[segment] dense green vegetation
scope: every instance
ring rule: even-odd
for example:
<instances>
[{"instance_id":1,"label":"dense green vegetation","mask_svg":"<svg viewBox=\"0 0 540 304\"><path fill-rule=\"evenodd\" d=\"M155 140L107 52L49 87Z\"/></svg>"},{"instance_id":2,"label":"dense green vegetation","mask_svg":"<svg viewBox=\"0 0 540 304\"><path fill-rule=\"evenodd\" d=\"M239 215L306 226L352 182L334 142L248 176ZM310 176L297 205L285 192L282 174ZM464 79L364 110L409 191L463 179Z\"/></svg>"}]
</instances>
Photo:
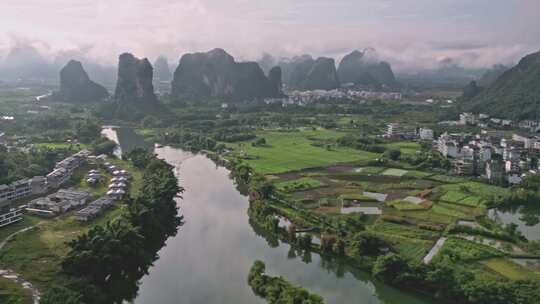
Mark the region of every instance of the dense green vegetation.
<instances>
[{"instance_id":1,"label":"dense green vegetation","mask_svg":"<svg viewBox=\"0 0 540 304\"><path fill-rule=\"evenodd\" d=\"M250 270L248 277L248 282L255 294L259 295L271 304L311 304L324 303L322 298L317 295L311 294L303 288L295 286L280 277L271 277L264 274L265 270L265 264L261 261L255 261Z\"/></svg>"},{"instance_id":2,"label":"dense green vegetation","mask_svg":"<svg viewBox=\"0 0 540 304\"><path fill-rule=\"evenodd\" d=\"M483 304L506 303L537 303L540 297L539 281L531 280L519 280L497 279L486 277L480 277L474 268L464 266L458 267L444 259L440 261L427 266L410 262L398 255L386 255L378 258L373 267L373 275L390 284L417 289L428 290L442 300L450 299L459 303L479 303Z\"/></svg>"},{"instance_id":3,"label":"dense green vegetation","mask_svg":"<svg viewBox=\"0 0 540 304\"><path fill-rule=\"evenodd\" d=\"M520 61L518 65L503 73L496 81L470 101L464 102L463 107L478 112L487 113L499 117L503 117L513 119L536 119L540 117L539 107L540 95L540 51L526 56Z\"/></svg>"},{"instance_id":4,"label":"dense green vegetation","mask_svg":"<svg viewBox=\"0 0 540 304\"><path fill-rule=\"evenodd\" d=\"M83 295L84 302L91 303L117 303L127 299L132 299L137 293L139 280L156 258L157 251L161 248L168 237L175 234L182 218L178 216L174 198L183 190L177 185L177 181L172 171L172 167L161 160L154 159L145 167L141 195L133 200L124 216L120 217L101 226L95 226L86 233L69 242L70 249L62 263L62 270L73 278L74 289Z\"/></svg>"},{"instance_id":5,"label":"dense green vegetation","mask_svg":"<svg viewBox=\"0 0 540 304\"><path fill-rule=\"evenodd\" d=\"M312 250L330 258L337 257L352 268L372 269L376 277L390 284L427 293L443 300L452 299L460 303L534 303L537 298L538 274L508 260L509 254L520 253L536 256L540 253L538 245L524 239L513 225L504 226L485 218L487 207L537 202L540 185L538 178L527 178L521 187L503 188L468 178L447 175L450 161L433 152L429 143L417 141L394 141L380 137L387 122L415 123L442 131L436 124L441 119L455 118L454 109L379 103L358 105L352 104L316 104L303 107L240 103L222 109L220 100L192 104L188 102L170 107L172 119L155 114L136 113L143 121L131 120L130 126L152 141L207 153L213 159L229 168L239 188L250 196L250 226L272 246L277 246L279 240L289 243L293 251L308 262ZM180 221L172 200L178 189L170 168L141 149L124 154L134 172L145 170L144 178L134 178L129 205L114 209L95 225L85 226L63 218L55 222L46 222L40 229L23 235L28 243L12 242L0 256L1 265L11 265L31 281L50 290L43 299L52 303L60 298L69 298L82 303L105 303L131 299L137 291L136 282L154 260L166 237L175 233ZM46 169L65 151L70 152L85 147L97 153L111 153L115 146L112 142L96 139L97 122L92 113L103 113L86 109L53 109L34 122L22 119L29 126L7 128L12 135L19 132L36 146L23 157L10 153L0 160L12 179L42 171L29 169L33 163ZM254 291L272 303L320 303L301 288L292 286L283 279L267 277L259 265L253 274ZM449 240L429 265L419 265L425 255L442 235ZM126 123L101 114L106 123ZM287 218L292 224L286 227L280 227L280 218ZM373 214L360 208L378 209L383 215ZM34 131L38 128L49 128L45 135ZM457 224L464 220L473 223L472 227ZM405 201L410 197L421 198L421 202ZM65 288L51 288L52 282ZM381 202L373 197L386 196Z\"/></svg>"},{"instance_id":6,"label":"dense green vegetation","mask_svg":"<svg viewBox=\"0 0 540 304\"><path fill-rule=\"evenodd\" d=\"M39 175L43 176L49 173L54 167L57 161L68 155L69 150L62 149L34 148L27 153L21 152L9 152L2 146L0 146L0 172L3 172L0 176L0 184L6 184L22 178L28 178Z\"/></svg>"}]
</instances>

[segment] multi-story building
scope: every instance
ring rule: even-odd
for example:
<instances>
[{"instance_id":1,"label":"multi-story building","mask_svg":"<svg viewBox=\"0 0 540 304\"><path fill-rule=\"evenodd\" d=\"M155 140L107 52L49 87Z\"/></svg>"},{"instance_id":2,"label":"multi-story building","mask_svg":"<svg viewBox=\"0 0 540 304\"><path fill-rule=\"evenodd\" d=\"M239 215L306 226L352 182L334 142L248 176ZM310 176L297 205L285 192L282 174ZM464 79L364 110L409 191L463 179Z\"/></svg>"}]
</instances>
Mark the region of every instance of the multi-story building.
<instances>
[{"instance_id":1,"label":"multi-story building","mask_svg":"<svg viewBox=\"0 0 540 304\"><path fill-rule=\"evenodd\" d=\"M485 167L486 176L490 183L496 184L500 184L503 182L504 178L504 169L503 164L500 160L494 159L487 161Z\"/></svg>"},{"instance_id":2,"label":"multi-story building","mask_svg":"<svg viewBox=\"0 0 540 304\"><path fill-rule=\"evenodd\" d=\"M401 138L410 139L415 137L416 135L416 128L398 123L391 123L387 125L387 127L386 136L390 138Z\"/></svg>"},{"instance_id":3,"label":"multi-story building","mask_svg":"<svg viewBox=\"0 0 540 304\"><path fill-rule=\"evenodd\" d=\"M463 159L459 159L454 161L454 166L456 174L465 176L472 175L473 175L475 170L474 167L474 162L470 160Z\"/></svg>"},{"instance_id":4,"label":"multi-story building","mask_svg":"<svg viewBox=\"0 0 540 304\"><path fill-rule=\"evenodd\" d=\"M438 138L437 143L437 150L445 157L449 157L454 158L458 156L459 148L459 143L455 137L457 136L454 136L448 134L448 133L444 133Z\"/></svg>"},{"instance_id":5,"label":"multi-story building","mask_svg":"<svg viewBox=\"0 0 540 304\"><path fill-rule=\"evenodd\" d=\"M33 195L43 194L47 192L48 189L46 177L40 176L36 176L32 178L31 178L29 182L30 183L31 193Z\"/></svg>"},{"instance_id":6,"label":"multi-story building","mask_svg":"<svg viewBox=\"0 0 540 304\"><path fill-rule=\"evenodd\" d=\"M434 138L434 133L432 129L424 128L420 128L419 131L419 136L421 140L433 140Z\"/></svg>"},{"instance_id":7,"label":"multi-story building","mask_svg":"<svg viewBox=\"0 0 540 304\"><path fill-rule=\"evenodd\" d=\"M460 116L460 124L465 125L476 125L478 122L476 115L475 115L472 113L461 113Z\"/></svg>"},{"instance_id":8,"label":"multi-story building","mask_svg":"<svg viewBox=\"0 0 540 304\"><path fill-rule=\"evenodd\" d=\"M534 144L536 141L535 137L530 135L517 133L514 133L512 136L512 140L518 142L522 142L525 149L532 149L534 146Z\"/></svg>"},{"instance_id":9,"label":"multi-story building","mask_svg":"<svg viewBox=\"0 0 540 304\"><path fill-rule=\"evenodd\" d=\"M64 168L56 168L50 173L46 176L48 186L51 188L57 188L59 187L70 179L71 175L69 171Z\"/></svg>"},{"instance_id":10,"label":"multi-story building","mask_svg":"<svg viewBox=\"0 0 540 304\"><path fill-rule=\"evenodd\" d=\"M33 213L37 215L43 215L48 213L46 212L51 212L55 215L61 214L85 204L90 196L90 193L84 191L80 191L69 189L62 189L57 192L44 197L33 200L29 203L29 208L27 208L28 213Z\"/></svg>"},{"instance_id":11,"label":"multi-story building","mask_svg":"<svg viewBox=\"0 0 540 304\"><path fill-rule=\"evenodd\" d=\"M23 179L14 182L8 185L0 185L0 202L7 201L11 201L16 200L22 198L31 194L31 190L30 183L28 179Z\"/></svg>"},{"instance_id":12,"label":"multi-story building","mask_svg":"<svg viewBox=\"0 0 540 304\"><path fill-rule=\"evenodd\" d=\"M7 201L3 201L5 202L0 203L0 227L3 227L16 222L20 221L22 218L23 210L25 209L21 208L17 207L18 208L12 208L11 203Z\"/></svg>"}]
</instances>

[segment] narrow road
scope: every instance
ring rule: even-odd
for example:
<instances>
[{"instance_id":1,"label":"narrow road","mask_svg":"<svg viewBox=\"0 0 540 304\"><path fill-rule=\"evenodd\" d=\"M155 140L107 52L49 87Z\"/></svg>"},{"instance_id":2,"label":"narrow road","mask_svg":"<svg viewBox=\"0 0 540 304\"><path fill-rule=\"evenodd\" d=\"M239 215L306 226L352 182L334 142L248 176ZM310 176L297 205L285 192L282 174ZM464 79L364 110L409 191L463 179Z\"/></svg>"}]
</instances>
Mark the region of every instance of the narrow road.
<instances>
[{"instance_id":1,"label":"narrow road","mask_svg":"<svg viewBox=\"0 0 540 304\"><path fill-rule=\"evenodd\" d=\"M425 264L429 264L433 258L439 251L442 247L446 241L448 239L445 237L441 237L432 248L428 254L424 257L423 262Z\"/></svg>"},{"instance_id":2,"label":"narrow road","mask_svg":"<svg viewBox=\"0 0 540 304\"><path fill-rule=\"evenodd\" d=\"M29 282L22 279L20 275L13 271L8 269L4 270L5 269L0 269L0 276L4 278L16 283L22 286L22 288L31 290L33 302L35 304L39 304L40 300L40 291ZM37 227L37 225L27 227L11 234L3 240L0 244L0 250L2 250L8 242L14 238L18 234L28 231Z\"/></svg>"}]
</instances>

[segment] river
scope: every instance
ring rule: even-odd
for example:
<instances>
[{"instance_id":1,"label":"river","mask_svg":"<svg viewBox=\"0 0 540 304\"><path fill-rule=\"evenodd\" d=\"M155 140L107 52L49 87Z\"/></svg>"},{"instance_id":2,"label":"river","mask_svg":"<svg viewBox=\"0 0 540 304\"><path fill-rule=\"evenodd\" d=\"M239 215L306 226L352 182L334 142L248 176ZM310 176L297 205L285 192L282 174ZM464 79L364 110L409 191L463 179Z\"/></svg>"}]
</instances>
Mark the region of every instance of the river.
<instances>
[{"instance_id":1,"label":"river","mask_svg":"<svg viewBox=\"0 0 540 304\"><path fill-rule=\"evenodd\" d=\"M247 274L254 261L258 259L265 262L268 274L283 277L290 281L324 297L326 303L333 304L343 303L368 304L374 303L401 304L423 304L432 302L373 281L369 274L355 270L338 262L325 260L315 253L297 256L286 243L279 243L276 247L270 246L262 236L257 235L250 225L247 213L248 199L238 191L226 168L217 166L205 156L167 147L154 149L157 155L174 166L180 183L186 190L177 204L186 221L176 236L169 239L159 253L159 258L140 282L140 289L134 304L162 304L185 303L195 304L224 303L246 304L266 302L254 295L247 283ZM120 134L116 134L116 140L123 145L123 140L118 139Z\"/></svg>"},{"instance_id":2,"label":"river","mask_svg":"<svg viewBox=\"0 0 540 304\"><path fill-rule=\"evenodd\" d=\"M540 206L537 204L529 204L529 205L505 207L496 209L491 209L487 212L489 217L501 223L506 224L512 223L517 225L517 228L527 239L535 241L540 241Z\"/></svg>"}]
</instances>

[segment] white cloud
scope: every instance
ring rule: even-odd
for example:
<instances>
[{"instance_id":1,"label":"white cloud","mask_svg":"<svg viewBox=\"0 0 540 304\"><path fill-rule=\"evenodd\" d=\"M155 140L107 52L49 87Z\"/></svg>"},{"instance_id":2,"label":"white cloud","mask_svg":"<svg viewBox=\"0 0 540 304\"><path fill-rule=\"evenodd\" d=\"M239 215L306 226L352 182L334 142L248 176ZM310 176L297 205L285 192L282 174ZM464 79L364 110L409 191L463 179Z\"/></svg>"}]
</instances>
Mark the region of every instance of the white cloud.
<instances>
[{"instance_id":1,"label":"white cloud","mask_svg":"<svg viewBox=\"0 0 540 304\"><path fill-rule=\"evenodd\" d=\"M540 47L540 22L533 10L538 7L538 1L530 0L354 0L227 0L48 0L45 5L43 0L1 0L0 5L0 18L3 30L0 34L0 54L15 44L19 36L31 41L46 41L37 47L41 52L48 54L60 51L84 49L87 56L114 63L118 54L125 51L152 58L164 53L175 61L182 53L207 50L216 47L223 47L239 58L254 59L264 51L279 55L311 53L315 56L325 55L338 57L349 50L373 47L385 58L403 68L419 65L428 66L441 57L451 57L464 64L475 66L490 65L494 63L514 61L525 54Z\"/></svg>"}]
</instances>

